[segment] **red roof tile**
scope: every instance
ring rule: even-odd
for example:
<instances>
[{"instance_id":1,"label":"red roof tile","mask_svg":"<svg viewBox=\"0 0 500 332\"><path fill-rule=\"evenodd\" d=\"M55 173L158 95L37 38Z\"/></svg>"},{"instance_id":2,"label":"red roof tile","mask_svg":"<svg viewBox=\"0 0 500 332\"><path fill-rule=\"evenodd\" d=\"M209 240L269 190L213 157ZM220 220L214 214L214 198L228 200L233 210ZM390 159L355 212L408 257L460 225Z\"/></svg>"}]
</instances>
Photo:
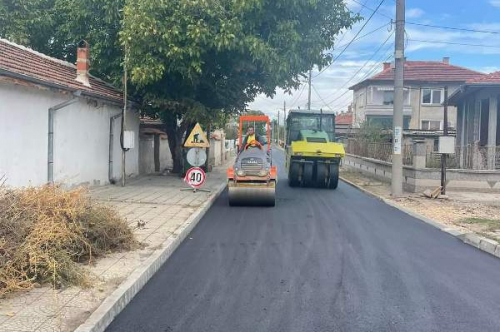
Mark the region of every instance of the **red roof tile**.
<instances>
[{"instance_id":1,"label":"red roof tile","mask_svg":"<svg viewBox=\"0 0 500 332\"><path fill-rule=\"evenodd\" d=\"M439 61L406 61L405 66L404 77L405 81L432 82L452 82L463 83L468 80L478 78L484 76L485 74L461 67L452 65ZM355 85L351 89L365 82L372 81L389 81L394 80L394 69L390 67L366 80Z\"/></svg>"},{"instance_id":2,"label":"red roof tile","mask_svg":"<svg viewBox=\"0 0 500 332\"><path fill-rule=\"evenodd\" d=\"M493 73L479 77L472 79L467 80L466 84L500 84L500 71L498 71Z\"/></svg>"},{"instance_id":3,"label":"red roof tile","mask_svg":"<svg viewBox=\"0 0 500 332\"><path fill-rule=\"evenodd\" d=\"M93 95L121 103L123 96L120 90L103 81L90 75L90 87L87 87L75 80L76 76L76 66L70 63L50 57L6 40L0 38L0 69L11 73L21 75L29 79L35 79L43 83L52 84L71 90L80 90L84 93L89 93Z\"/></svg>"},{"instance_id":4,"label":"red roof tile","mask_svg":"<svg viewBox=\"0 0 500 332\"><path fill-rule=\"evenodd\" d=\"M341 125L352 125L353 115L352 113L342 113L335 116L335 123Z\"/></svg>"}]
</instances>

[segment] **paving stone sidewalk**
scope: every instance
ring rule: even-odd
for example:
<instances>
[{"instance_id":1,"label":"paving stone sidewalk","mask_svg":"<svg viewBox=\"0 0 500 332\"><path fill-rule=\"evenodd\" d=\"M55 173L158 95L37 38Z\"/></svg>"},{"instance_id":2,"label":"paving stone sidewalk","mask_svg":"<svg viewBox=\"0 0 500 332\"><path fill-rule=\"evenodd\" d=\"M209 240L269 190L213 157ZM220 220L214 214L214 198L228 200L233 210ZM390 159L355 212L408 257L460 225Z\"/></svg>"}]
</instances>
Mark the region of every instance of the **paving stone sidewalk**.
<instances>
[{"instance_id":1,"label":"paving stone sidewalk","mask_svg":"<svg viewBox=\"0 0 500 332\"><path fill-rule=\"evenodd\" d=\"M55 290L50 287L37 288L27 292L14 294L7 299L0 300L0 332L60 332L73 331L90 316L106 297L110 295L129 275L170 237L194 213L209 199L226 179L225 167L219 167L209 174L204 188L211 190L211 193L186 191L180 190L187 187L180 178L172 175L142 177L130 181L126 187L112 186L99 187L91 190L92 196L98 200L115 207L133 228L137 238L145 247L137 251L110 254L89 267L93 277L92 288L84 289L77 287Z\"/></svg>"}]
</instances>

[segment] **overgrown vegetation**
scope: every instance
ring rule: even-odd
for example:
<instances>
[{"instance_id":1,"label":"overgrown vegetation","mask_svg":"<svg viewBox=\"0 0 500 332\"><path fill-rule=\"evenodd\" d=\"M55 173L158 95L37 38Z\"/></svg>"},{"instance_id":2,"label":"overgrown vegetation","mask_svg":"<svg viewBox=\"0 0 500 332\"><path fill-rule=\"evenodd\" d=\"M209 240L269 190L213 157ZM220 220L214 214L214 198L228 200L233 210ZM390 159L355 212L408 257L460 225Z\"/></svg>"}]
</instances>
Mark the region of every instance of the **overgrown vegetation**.
<instances>
[{"instance_id":1,"label":"overgrown vegetation","mask_svg":"<svg viewBox=\"0 0 500 332\"><path fill-rule=\"evenodd\" d=\"M464 224L472 228L481 235L494 240L500 242L500 219L495 219L472 217L474 218L466 218L461 220L460 223Z\"/></svg>"},{"instance_id":2,"label":"overgrown vegetation","mask_svg":"<svg viewBox=\"0 0 500 332\"><path fill-rule=\"evenodd\" d=\"M19 189L8 189L0 187L0 296L16 290L32 288L35 283L50 283L57 287L67 284L85 285L89 277L81 263L89 263L95 258L113 251L127 250L137 246L133 234L127 224L114 210L94 202L83 188L67 191L55 186L48 186Z\"/></svg>"}]
</instances>

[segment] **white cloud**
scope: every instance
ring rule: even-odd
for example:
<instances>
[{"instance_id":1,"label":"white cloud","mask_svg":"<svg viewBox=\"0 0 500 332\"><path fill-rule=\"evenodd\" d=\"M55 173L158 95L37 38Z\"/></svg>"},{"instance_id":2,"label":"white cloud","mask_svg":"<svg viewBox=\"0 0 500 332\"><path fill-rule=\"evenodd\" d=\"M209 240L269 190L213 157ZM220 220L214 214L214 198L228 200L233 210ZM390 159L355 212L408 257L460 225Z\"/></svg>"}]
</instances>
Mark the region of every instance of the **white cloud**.
<instances>
[{"instance_id":1,"label":"white cloud","mask_svg":"<svg viewBox=\"0 0 500 332\"><path fill-rule=\"evenodd\" d=\"M491 5L495 7L499 7L500 9L500 0L491 0L490 3Z\"/></svg>"},{"instance_id":2,"label":"white cloud","mask_svg":"<svg viewBox=\"0 0 500 332\"><path fill-rule=\"evenodd\" d=\"M412 8L406 11L406 17L409 18L418 18L422 16L425 12L422 9L418 8Z\"/></svg>"}]
</instances>

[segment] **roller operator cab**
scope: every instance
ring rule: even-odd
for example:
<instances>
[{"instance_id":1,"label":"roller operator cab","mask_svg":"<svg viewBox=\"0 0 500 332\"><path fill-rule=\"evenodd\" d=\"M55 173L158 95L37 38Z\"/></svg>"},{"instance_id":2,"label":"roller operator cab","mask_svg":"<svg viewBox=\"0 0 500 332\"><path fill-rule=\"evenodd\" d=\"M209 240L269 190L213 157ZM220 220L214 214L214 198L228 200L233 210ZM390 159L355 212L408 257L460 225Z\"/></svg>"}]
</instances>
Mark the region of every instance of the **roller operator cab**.
<instances>
[{"instance_id":1,"label":"roller operator cab","mask_svg":"<svg viewBox=\"0 0 500 332\"><path fill-rule=\"evenodd\" d=\"M343 145L335 142L335 114L331 112L315 111L291 110L287 119L287 134L286 151L287 155L286 164L288 174L289 186L315 187L336 189L338 185L339 175L339 168L341 159L345 157L345 151Z\"/></svg>"}]
</instances>

